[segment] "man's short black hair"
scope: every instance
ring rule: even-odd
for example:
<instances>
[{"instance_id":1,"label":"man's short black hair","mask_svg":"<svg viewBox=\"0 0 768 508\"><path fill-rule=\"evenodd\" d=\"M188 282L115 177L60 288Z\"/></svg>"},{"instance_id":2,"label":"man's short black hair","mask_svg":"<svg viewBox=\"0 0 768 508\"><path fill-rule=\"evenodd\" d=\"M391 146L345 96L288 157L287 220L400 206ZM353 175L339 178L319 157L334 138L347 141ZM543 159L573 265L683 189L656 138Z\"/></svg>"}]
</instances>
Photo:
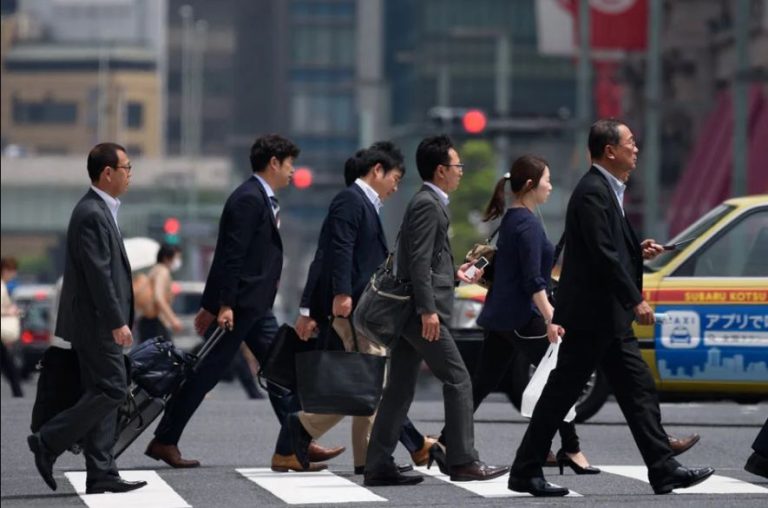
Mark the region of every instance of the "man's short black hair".
<instances>
[{"instance_id":1,"label":"man's short black hair","mask_svg":"<svg viewBox=\"0 0 768 508\"><path fill-rule=\"evenodd\" d=\"M160 263L164 262L169 259L173 258L176 254L181 252L181 249L177 246L165 243L160 246L157 255L157 262Z\"/></svg>"},{"instance_id":2,"label":"man's short black hair","mask_svg":"<svg viewBox=\"0 0 768 508\"><path fill-rule=\"evenodd\" d=\"M370 146L370 149L375 150L379 150L387 153L395 159L397 165L401 170L404 176L406 170L404 162L404 158L402 153L398 147L390 141L381 140L374 143Z\"/></svg>"},{"instance_id":3,"label":"man's short black hair","mask_svg":"<svg viewBox=\"0 0 768 508\"><path fill-rule=\"evenodd\" d=\"M380 164L385 174L393 170L401 170L404 174L404 168L402 168L402 161L393 156L390 152L378 149L370 148L358 150L353 157L350 157L345 164L345 182L348 187L358 178L366 176L375 165Z\"/></svg>"},{"instance_id":4,"label":"man's short black hair","mask_svg":"<svg viewBox=\"0 0 768 508\"><path fill-rule=\"evenodd\" d=\"M281 163L288 157L296 158L300 152L298 146L288 139L276 134L269 134L256 139L251 148L250 153L250 159L251 167L253 172L263 172L267 167L273 156Z\"/></svg>"},{"instance_id":5,"label":"man's short black hair","mask_svg":"<svg viewBox=\"0 0 768 508\"><path fill-rule=\"evenodd\" d=\"M603 157L606 145L617 145L620 141L619 126L624 125L623 123L613 118L601 119L592 124L589 132L588 143L589 152L592 159L597 159Z\"/></svg>"},{"instance_id":6,"label":"man's short black hair","mask_svg":"<svg viewBox=\"0 0 768 508\"><path fill-rule=\"evenodd\" d=\"M450 164L449 150L455 147L447 135L439 135L423 139L418 146L416 154L416 163L419 174L423 181L430 182L434 179L434 176L437 166L441 164Z\"/></svg>"},{"instance_id":7,"label":"man's short black hair","mask_svg":"<svg viewBox=\"0 0 768 508\"><path fill-rule=\"evenodd\" d=\"M90 179L92 183L96 183L104 169L108 166L114 168L118 165L118 151L126 152L125 148L118 144L110 142L106 142L95 145L89 153L87 161L87 168Z\"/></svg>"}]
</instances>

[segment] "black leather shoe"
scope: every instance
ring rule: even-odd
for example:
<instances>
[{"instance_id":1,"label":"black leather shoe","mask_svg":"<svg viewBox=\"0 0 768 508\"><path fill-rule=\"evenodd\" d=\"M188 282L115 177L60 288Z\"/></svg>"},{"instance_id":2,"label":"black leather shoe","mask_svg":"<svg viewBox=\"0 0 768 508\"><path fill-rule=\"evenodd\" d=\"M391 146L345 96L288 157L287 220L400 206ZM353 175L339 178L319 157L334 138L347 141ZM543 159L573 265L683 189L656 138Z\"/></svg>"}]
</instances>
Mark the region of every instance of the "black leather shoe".
<instances>
[{"instance_id":1,"label":"black leather shoe","mask_svg":"<svg viewBox=\"0 0 768 508\"><path fill-rule=\"evenodd\" d=\"M147 481L128 481L118 477L119 478L112 478L95 482L86 488L86 494L115 493L122 493L132 491L143 487L147 485Z\"/></svg>"},{"instance_id":2,"label":"black leather shoe","mask_svg":"<svg viewBox=\"0 0 768 508\"><path fill-rule=\"evenodd\" d=\"M744 467L746 471L756 475L768 478L768 458L755 452L753 452L748 459Z\"/></svg>"},{"instance_id":3,"label":"black leather shoe","mask_svg":"<svg viewBox=\"0 0 768 508\"><path fill-rule=\"evenodd\" d=\"M712 467L707 467L696 469L690 469L680 466L667 476L659 481L652 482L652 487L656 494L669 494L673 489L686 488L699 484L711 476L715 471Z\"/></svg>"},{"instance_id":4,"label":"black leather shoe","mask_svg":"<svg viewBox=\"0 0 768 508\"><path fill-rule=\"evenodd\" d=\"M305 469L309 469L310 465L308 451L312 438L310 434L303 427L297 413L289 413L286 419L286 424L294 452L299 462Z\"/></svg>"},{"instance_id":5,"label":"black leather shoe","mask_svg":"<svg viewBox=\"0 0 768 508\"><path fill-rule=\"evenodd\" d=\"M566 496L570 491L566 488L556 486L547 482L543 477L525 478L517 477L510 475L508 482L508 488L513 491L527 493L537 497L559 497Z\"/></svg>"},{"instance_id":6,"label":"black leather shoe","mask_svg":"<svg viewBox=\"0 0 768 508\"><path fill-rule=\"evenodd\" d=\"M559 470L561 475L563 475L565 466L569 466L576 475L593 474L598 474L602 471L598 468L590 466L583 467L581 466L571 459L565 451L561 449L557 453L556 457Z\"/></svg>"},{"instance_id":7,"label":"black leather shoe","mask_svg":"<svg viewBox=\"0 0 768 508\"><path fill-rule=\"evenodd\" d=\"M467 464L451 467L450 479L457 482L464 481L482 481L494 479L509 472L509 467L490 466L481 461L477 460Z\"/></svg>"},{"instance_id":8,"label":"black leather shoe","mask_svg":"<svg viewBox=\"0 0 768 508\"><path fill-rule=\"evenodd\" d=\"M381 473L365 473L363 485L368 486L396 486L413 485L423 482L423 476L405 475L397 471L391 471L393 472Z\"/></svg>"},{"instance_id":9,"label":"black leather shoe","mask_svg":"<svg viewBox=\"0 0 768 508\"><path fill-rule=\"evenodd\" d=\"M49 488L55 491L57 489L57 485L53 475L53 466L57 457L48 451L38 433L36 433L28 436L27 441L29 448L33 452L36 467L39 473Z\"/></svg>"},{"instance_id":10,"label":"black leather shoe","mask_svg":"<svg viewBox=\"0 0 768 508\"><path fill-rule=\"evenodd\" d=\"M399 473L403 473L413 471L413 465L409 464L398 464L396 466ZM365 473L365 466L354 466L354 475L360 475Z\"/></svg>"},{"instance_id":11,"label":"black leather shoe","mask_svg":"<svg viewBox=\"0 0 768 508\"><path fill-rule=\"evenodd\" d=\"M676 438L668 435L668 439L669 445L673 453L673 456L677 456L683 453L688 450L696 444L700 439L699 434L695 433L694 434L681 438Z\"/></svg>"}]
</instances>

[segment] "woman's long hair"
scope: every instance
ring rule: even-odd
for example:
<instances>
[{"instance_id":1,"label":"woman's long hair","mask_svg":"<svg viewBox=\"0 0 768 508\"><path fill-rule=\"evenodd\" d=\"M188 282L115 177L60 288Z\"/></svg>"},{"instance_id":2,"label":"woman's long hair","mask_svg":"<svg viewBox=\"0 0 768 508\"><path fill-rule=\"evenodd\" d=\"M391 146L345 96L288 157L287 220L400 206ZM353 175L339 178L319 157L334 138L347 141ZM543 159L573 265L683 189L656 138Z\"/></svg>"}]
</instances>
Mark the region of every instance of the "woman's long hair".
<instances>
[{"instance_id":1,"label":"woman's long hair","mask_svg":"<svg viewBox=\"0 0 768 508\"><path fill-rule=\"evenodd\" d=\"M498 218L504 213L506 206L504 191L505 183L509 181L511 190L518 198L522 197L525 193L537 187L543 174L545 169L548 165L547 161L541 157L534 155L528 154L520 157L513 162L509 172L504 175L496 184L491 198L486 208L483 220L487 222ZM530 184L526 184L530 179Z\"/></svg>"}]
</instances>

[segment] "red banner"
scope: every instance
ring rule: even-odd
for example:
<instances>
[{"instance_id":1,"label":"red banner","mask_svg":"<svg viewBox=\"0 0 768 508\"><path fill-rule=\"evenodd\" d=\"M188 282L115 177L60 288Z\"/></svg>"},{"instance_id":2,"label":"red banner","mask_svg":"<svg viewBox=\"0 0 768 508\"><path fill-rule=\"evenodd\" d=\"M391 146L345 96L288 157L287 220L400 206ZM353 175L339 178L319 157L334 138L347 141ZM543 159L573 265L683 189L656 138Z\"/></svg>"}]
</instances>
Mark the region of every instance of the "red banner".
<instances>
[{"instance_id":1,"label":"red banner","mask_svg":"<svg viewBox=\"0 0 768 508\"><path fill-rule=\"evenodd\" d=\"M648 5L648 0L589 0L591 23L591 45L593 49L600 49L645 50L647 42ZM574 21L575 44L578 44L578 0L557 0L571 11Z\"/></svg>"}]
</instances>

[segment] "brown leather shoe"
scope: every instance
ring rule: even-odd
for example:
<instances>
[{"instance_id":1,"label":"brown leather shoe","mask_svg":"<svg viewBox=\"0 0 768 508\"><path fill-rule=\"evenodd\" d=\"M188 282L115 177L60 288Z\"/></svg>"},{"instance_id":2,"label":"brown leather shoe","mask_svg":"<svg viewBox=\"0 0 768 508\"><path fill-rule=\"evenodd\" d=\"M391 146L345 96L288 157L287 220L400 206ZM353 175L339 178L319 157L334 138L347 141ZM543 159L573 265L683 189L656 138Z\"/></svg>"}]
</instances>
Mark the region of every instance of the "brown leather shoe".
<instances>
[{"instance_id":1,"label":"brown leather shoe","mask_svg":"<svg viewBox=\"0 0 768 508\"><path fill-rule=\"evenodd\" d=\"M418 450L411 453L411 457L413 462L416 466L422 466L426 465L429 459L429 450L434 444L438 442L437 438L430 436L424 436L424 444L421 449Z\"/></svg>"},{"instance_id":2,"label":"brown leather shoe","mask_svg":"<svg viewBox=\"0 0 768 508\"><path fill-rule=\"evenodd\" d=\"M333 448L324 448L312 440L308 448L308 457L310 462L321 462L330 460L336 457L345 451L346 447L342 446Z\"/></svg>"},{"instance_id":3,"label":"brown leather shoe","mask_svg":"<svg viewBox=\"0 0 768 508\"><path fill-rule=\"evenodd\" d=\"M295 454L287 455L274 454L272 458L271 467L272 471L279 472L297 471L298 472L317 472L327 468L327 464L311 463L309 467L305 469L300 463Z\"/></svg>"},{"instance_id":4,"label":"brown leather shoe","mask_svg":"<svg viewBox=\"0 0 768 508\"><path fill-rule=\"evenodd\" d=\"M673 457L681 454L688 450L696 444L700 439L700 435L695 433L691 435L683 438L676 438L672 436L668 436L669 445L673 452Z\"/></svg>"},{"instance_id":5,"label":"brown leather shoe","mask_svg":"<svg viewBox=\"0 0 768 508\"><path fill-rule=\"evenodd\" d=\"M199 460L191 460L183 459L177 445L166 445L152 439L144 453L151 458L163 461L172 467L177 468L193 468L201 466Z\"/></svg>"},{"instance_id":6,"label":"brown leather shoe","mask_svg":"<svg viewBox=\"0 0 768 508\"><path fill-rule=\"evenodd\" d=\"M451 481L480 481L493 479L509 472L509 467L490 466L481 461L477 460L468 464L457 466L452 466L450 469L451 472L450 477Z\"/></svg>"}]
</instances>

